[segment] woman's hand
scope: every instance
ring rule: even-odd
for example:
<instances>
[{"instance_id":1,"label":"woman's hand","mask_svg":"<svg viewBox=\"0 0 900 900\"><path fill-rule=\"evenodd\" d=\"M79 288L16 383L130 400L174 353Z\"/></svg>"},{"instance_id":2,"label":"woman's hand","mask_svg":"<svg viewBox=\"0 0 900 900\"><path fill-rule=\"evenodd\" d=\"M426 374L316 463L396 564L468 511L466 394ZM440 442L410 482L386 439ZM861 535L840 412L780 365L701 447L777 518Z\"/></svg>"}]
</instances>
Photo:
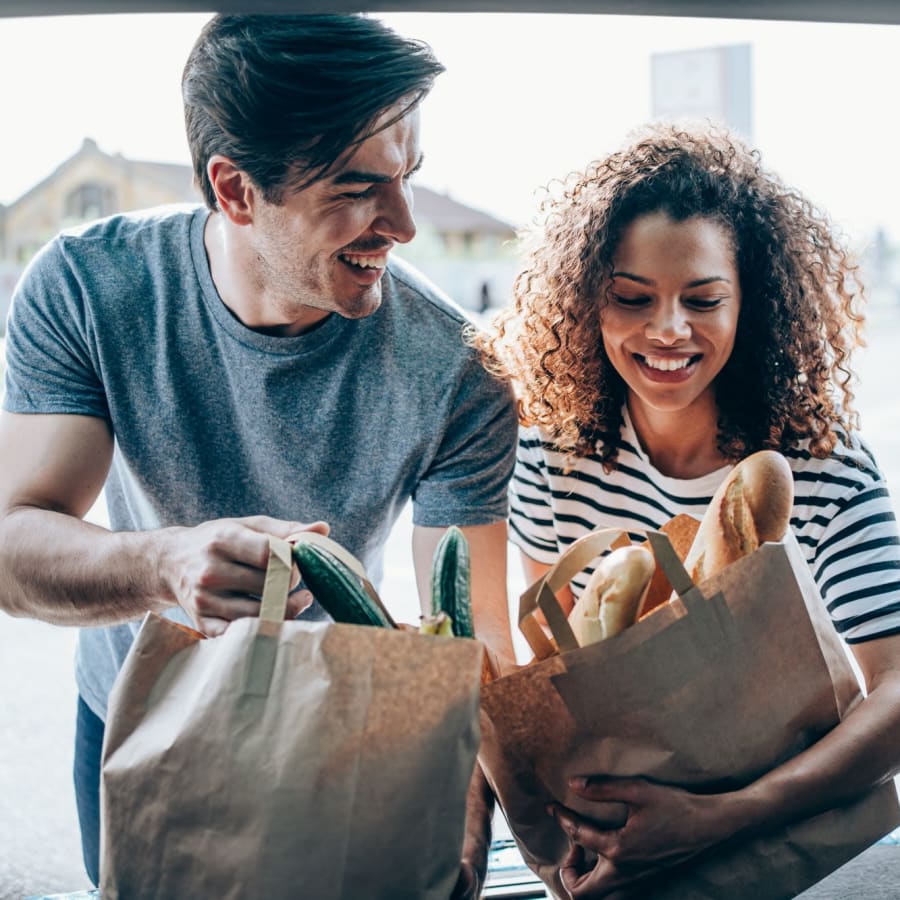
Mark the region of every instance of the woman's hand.
<instances>
[{"instance_id":1,"label":"woman's hand","mask_svg":"<svg viewBox=\"0 0 900 900\"><path fill-rule=\"evenodd\" d=\"M628 812L627 820L621 828L603 829L590 820L559 804L554 804L548 809L572 841L573 846L561 869L563 883L575 899L608 897L627 887L634 886L660 870L684 861L730 836L736 829L736 825L729 824L727 795L701 795L638 778L575 778L570 781L570 788L583 799L595 802L618 802L626 805Z\"/></svg>"}]
</instances>

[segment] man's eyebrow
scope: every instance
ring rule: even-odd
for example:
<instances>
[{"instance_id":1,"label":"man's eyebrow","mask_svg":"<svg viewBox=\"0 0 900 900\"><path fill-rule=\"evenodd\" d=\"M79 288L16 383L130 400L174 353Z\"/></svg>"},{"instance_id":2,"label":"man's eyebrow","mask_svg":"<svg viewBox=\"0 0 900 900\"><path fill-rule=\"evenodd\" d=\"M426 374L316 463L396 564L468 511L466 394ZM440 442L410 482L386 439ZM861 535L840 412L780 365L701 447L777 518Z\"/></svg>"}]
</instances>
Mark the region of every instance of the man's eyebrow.
<instances>
[{"instance_id":1,"label":"man's eyebrow","mask_svg":"<svg viewBox=\"0 0 900 900\"><path fill-rule=\"evenodd\" d=\"M625 278L647 286L655 286L656 282L654 280L623 271L615 271L611 274L613 278ZM731 283L727 277L715 275L689 282L685 287L692 288L703 286L711 283L720 282Z\"/></svg>"},{"instance_id":2,"label":"man's eyebrow","mask_svg":"<svg viewBox=\"0 0 900 900\"><path fill-rule=\"evenodd\" d=\"M393 180L391 176L386 174L356 169L347 169L335 175L331 182L336 185L359 184L384 184L389 183ZM421 168L424 161L424 155L420 155L416 163L408 173L406 173L407 177L415 173Z\"/></svg>"}]
</instances>

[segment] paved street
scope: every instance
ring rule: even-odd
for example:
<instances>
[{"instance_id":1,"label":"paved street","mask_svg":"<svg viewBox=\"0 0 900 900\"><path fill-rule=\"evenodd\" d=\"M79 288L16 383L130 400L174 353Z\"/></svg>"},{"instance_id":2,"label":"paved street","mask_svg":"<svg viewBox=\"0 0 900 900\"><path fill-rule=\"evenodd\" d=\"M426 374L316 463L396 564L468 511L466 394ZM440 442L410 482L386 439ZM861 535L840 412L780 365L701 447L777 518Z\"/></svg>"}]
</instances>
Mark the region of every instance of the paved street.
<instances>
[{"instance_id":1,"label":"paved street","mask_svg":"<svg viewBox=\"0 0 900 900\"><path fill-rule=\"evenodd\" d=\"M11 618L0 613L0 844L0 900L20 900L28 894L73 891L88 886L82 870L70 776L75 691L71 674L75 631ZM896 355L900 342L900 311L878 313L871 329L871 346L859 360L864 385L859 397L863 415L863 427L900 499L900 396L897 388ZM409 558L410 522L406 514L395 531L387 554L385 582L382 593L400 619L414 622L417 615ZM517 566L511 567L510 594L515 598L523 585Z\"/></svg>"}]
</instances>

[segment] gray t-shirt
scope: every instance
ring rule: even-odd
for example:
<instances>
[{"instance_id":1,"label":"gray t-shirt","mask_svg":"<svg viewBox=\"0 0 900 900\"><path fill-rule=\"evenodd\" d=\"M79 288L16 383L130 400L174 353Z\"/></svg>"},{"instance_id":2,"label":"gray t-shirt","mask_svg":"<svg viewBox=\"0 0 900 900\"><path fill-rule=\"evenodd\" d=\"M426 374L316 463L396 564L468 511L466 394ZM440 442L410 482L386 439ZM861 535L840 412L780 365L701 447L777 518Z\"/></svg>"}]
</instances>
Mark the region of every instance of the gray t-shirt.
<instances>
[{"instance_id":1,"label":"gray t-shirt","mask_svg":"<svg viewBox=\"0 0 900 900\"><path fill-rule=\"evenodd\" d=\"M474 525L504 520L507 512L506 488L515 457L516 413L509 388L488 375L461 338L465 316L408 266L392 259L383 278L383 304L371 317L352 321L333 314L312 331L296 337L275 337L246 329L222 303L212 280L202 239L208 212L193 206L117 216L56 237L33 261L16 291L8 322L5 409L17 413L83 414L108 419L115 437L115 454L104 492L113 530L140 530L200 523L214 518L262 514L290 520L330 522L333 537L359 558L376 583L381 575L383 544L405 501L412 498L414 523L425 526ZM109 691L140 624L81 630L76 665L77 686L91 709L103 719ZM179 609L172 616L188 621Z\"/></svg>"}]
</instances>

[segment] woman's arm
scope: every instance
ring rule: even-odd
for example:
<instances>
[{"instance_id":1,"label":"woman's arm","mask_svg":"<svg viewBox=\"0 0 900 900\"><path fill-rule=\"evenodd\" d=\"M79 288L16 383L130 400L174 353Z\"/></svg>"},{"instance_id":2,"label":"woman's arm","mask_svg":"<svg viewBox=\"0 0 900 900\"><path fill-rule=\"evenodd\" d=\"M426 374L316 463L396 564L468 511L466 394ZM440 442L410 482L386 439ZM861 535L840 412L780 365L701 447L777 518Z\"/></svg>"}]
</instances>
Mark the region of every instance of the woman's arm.
<instances>
[{"instance_id":1,"label":"woman's arm","mask_svg":"<svg viewBox=\"0 0 900 900\"><path fill-rule=\"evenodd\" d=\"M600 802L615 801L627 804L629 817L622 829L602 830L566 808L554 805L553 814L576 845L600 854L597 865L587 866L583 854L575 849L563 869L564 880L575 898L599 898L662 867L677 863L728 838L772 829L790 821L806 818L848 801L900 772L900 634L851 646L866 683L867 696L847 717L817 743L739 791L715 795L700 795L638 779L576 779L570 787L583 798Z\"/></svg>"}]
</instances>

